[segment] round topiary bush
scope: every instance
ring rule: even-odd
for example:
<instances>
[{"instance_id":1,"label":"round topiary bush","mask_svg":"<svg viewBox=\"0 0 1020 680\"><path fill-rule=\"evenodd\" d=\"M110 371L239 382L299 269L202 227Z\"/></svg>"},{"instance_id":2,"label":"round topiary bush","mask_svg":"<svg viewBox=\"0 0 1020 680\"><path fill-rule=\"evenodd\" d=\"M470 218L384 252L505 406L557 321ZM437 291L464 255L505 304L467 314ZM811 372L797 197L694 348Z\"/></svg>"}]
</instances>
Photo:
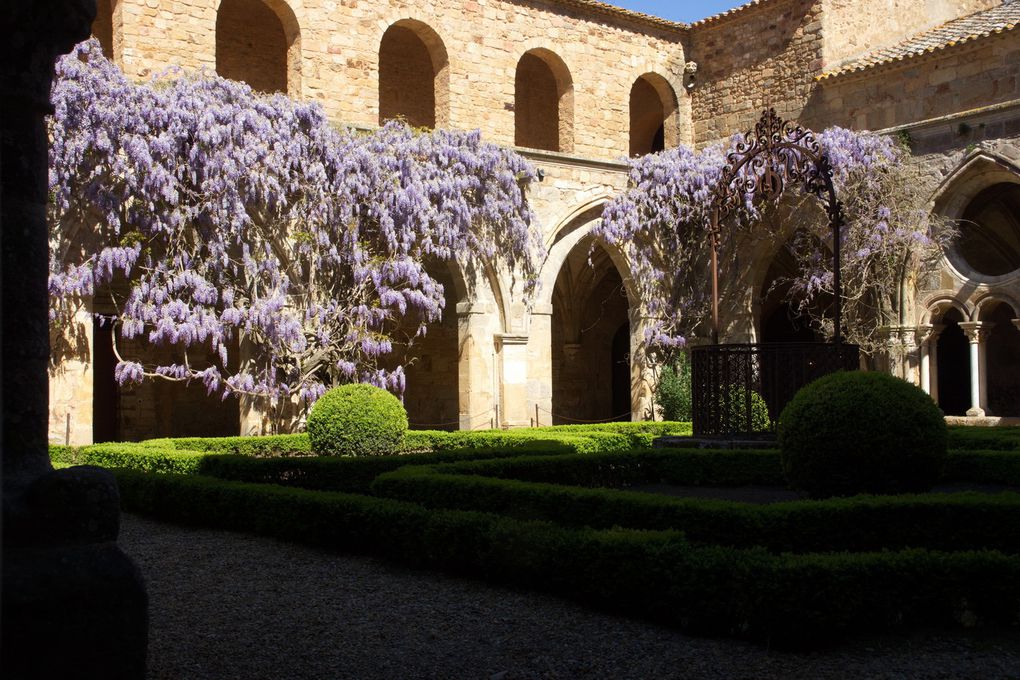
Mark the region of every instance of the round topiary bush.
<instances>
[{"instance_id":1,"label":"round topiary bush","mask_svg":"<svg viewBox=\"0 0 1020 680\"><path fill-rule=\"evenodd\" d=\"M814 497L868 493L889 494L930 490L941 474L947 451L947 429L942 413L926 393L908 382L885 373L856 371L830 374L802 388L783 411L779 419L778 438L784 471L789 482Z\"/></svg>"},{"instance_id":2,"label":"round topiary bush","mask_svg":"<svg viewBox=\"0 0 1020 680\"><path fill-rule=\"evenodd\" d=\"M312 449L317 455L339 455L368 456L396 454L408 427L407 413L402 404L395 396L380 388L363 384L348 384L331 389L316 401L307 419L307 429Z\"/></svg>"}]
</instances>

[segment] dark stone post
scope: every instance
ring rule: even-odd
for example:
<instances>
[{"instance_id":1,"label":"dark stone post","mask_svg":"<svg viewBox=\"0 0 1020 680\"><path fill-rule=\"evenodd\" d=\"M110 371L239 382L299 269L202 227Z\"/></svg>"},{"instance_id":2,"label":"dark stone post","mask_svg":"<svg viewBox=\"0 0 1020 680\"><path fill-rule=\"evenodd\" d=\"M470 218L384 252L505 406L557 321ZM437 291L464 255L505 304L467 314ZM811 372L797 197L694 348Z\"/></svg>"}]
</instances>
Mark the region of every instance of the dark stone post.
<instances>
[{"instance_id":1,"label":"dark stone post","mask_svg":"<svg viewBox=\"0 0 1020 680\"><path fill-rule=\"evenodd\" d=\"M48 269L46 116L55 58L88 36L95 13L95 0L6 0L0 19L0 306L2 400L3 420L0 453L2 460L3 548L2 559L2 642L0 674L6 679L79 677L144 678L147 634L147 599L139 571L115 543L119 527L119 498L115 480L108 472L90 466L53 471L47 453L48 385L47 366L49 350L47 286Z\"/></svg>"}]
</instances>

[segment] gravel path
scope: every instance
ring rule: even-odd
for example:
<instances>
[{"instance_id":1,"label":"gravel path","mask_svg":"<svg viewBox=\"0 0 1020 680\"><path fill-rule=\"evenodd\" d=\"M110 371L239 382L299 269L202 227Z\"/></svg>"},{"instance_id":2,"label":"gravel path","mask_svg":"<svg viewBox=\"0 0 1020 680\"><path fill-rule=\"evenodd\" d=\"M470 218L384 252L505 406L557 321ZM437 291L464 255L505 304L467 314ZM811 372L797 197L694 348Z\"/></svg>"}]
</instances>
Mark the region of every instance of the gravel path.
<instances>
[{"instance_id":1,"label":"gravel path","mask_svg":"<svg viewBox=\"0 0 1020 680\"><path fill-rule=\"evenodd\" d=\"M250 535L179 527L125 514L119 543L145 573L150 599L149 677L156 679L419 679L465 679L684 678L819 678L976 678L1020 678L1020 637L1006 632L974 634L940 633L861 640L812 654L786 654L735 640L694 638L648 623L605 615L550 596L510 591L433 572L408 570L373 558L339 555Z\"/></svg>"}]
</instances>

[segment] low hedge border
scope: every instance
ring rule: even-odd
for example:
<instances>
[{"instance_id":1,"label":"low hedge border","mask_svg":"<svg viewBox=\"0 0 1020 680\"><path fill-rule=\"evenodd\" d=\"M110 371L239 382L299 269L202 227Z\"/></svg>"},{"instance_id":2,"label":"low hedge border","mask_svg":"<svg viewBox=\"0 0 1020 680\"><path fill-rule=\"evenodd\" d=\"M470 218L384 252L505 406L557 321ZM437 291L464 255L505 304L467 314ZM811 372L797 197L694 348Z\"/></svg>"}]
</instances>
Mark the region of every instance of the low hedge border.
<instances>
[{"instance_id":1,"label":"low hedge border","mask_svg":"<svg viewBox=\"0 0 1020 680\"><path fill-rule=\"evenodd\" d=\"M997 450L1020 451L1020 427L992 427L960 426L948 426L948 447L952 449Z\"/></svg>"},{"instance_id":2,"label":"low hedge border","mask_svg":"<svg viewBox=\"0 0 1020 680\"><path fill-rule=\"evenodd\" d=\"M640 616L702 634L723 634L767 640L780 646L805 647L852 631L874 632L907 624L948 625L964 622L1015 625L1020 611L1020 558L992 551L948 553L921 550L843 555L775 555L759 549L691 546L679 532L573 529L542 522L524 522L488 513L432 510L394 500L173 475L156 475L116 470L124 508L174 522L258 533L326 548L381 554L414 566L438 567L491 581L549 591L624 614Z\"/></svg>"},{"instance_id":3,"label":"low hedge border","mask_svg":"<svg viewBox=\"0 0 1020 680\"><path fill-rule=\"evenodd\" d=\"M537 459L519 458L407 467L380 475L370 486L375 495L404 500L439 509L484 510L528 520L547 520L574 527L609 528L615 526L652 530L682 529L694 544L743 547L760 546L776 552L817 552L901 549L911 547L944 550L992 549L1020 553L1020 493L982 494L972 493L878 496L754 505L729 501L666 497L661 495L520 480L572 478L575 483L644 482L690 483L683 462L692 460L691 452L662 450L657 453L606 454L590 456L553 456Z\"/></svg>"},{"instance_id":4,"label":"low hedge border","mask_svg":"<svg viewBox=\"0 0 1020 680\"><path fill-rule=\"evenodd\" d=\"M249 449L247 454L217 452L237 450L232 442L213 441L205 451L178 450L164 440L161 447L146 443L99 444L72 450L59 450L55 452L62 464L85 464L163 474L206 475L230 480L274 484L320 490L368 493L372 481L379 475L407 465L423 465L498 457L543 456L588 451L607 442L614 446L621 446L624 440L619 438L597 440L574 436L564 436L556 439L542 438L515 438L512 446L486 446L491 438L474 438L472 447L443 449L435 452L361 458L351 457L259 457Z\"/></svg>"},{"instance_id":5,"label":"low hedge border","mask_svg":"<svg viewBox=\"0 0 1020 680\"><path fill-rule=\"evenodd\" d=\"M513 430L455 431L412 430L406 433L401 449L403 453L431 452L475 448L509 448L530 447L535 441L563 442L563 449L580 453L623 450L637 447L650 449L652 440L662 432L683 431L685 424L679 423L616 423L613 429L589 426L582 429L569 426ZM251 437L180 438L144 441L141 445L159 447L169 446L181 450L202 451L260 457L297 457L314 455L307 433ZM629 428L620 425L634 425Z\"/></svg>"}]
</instances>

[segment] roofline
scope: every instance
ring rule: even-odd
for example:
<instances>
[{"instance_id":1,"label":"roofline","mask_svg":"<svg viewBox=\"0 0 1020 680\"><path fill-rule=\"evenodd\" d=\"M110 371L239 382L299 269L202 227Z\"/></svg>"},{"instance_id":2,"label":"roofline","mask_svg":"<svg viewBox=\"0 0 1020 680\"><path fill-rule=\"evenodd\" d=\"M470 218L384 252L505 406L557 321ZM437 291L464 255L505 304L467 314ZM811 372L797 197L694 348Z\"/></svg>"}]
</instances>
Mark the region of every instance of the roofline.
<instances>
[{"instance_id":1,"label":"roofline","mask_svg":"<svg viewBox=\"0 0 1020 680\"><path fill-rule=\"evenodd\" d=\"M823 82L847 78L857 75L864 75L875 70L904 65L926 57L937 56L946 51L954 48L969 46L982 40L994 38L1016 30L1020 27L1020 21L1008 25L979 33L965 36L957 40L949 41L939 46L927 47L922 50L894 57L890 57L873 63L856 65L852 64L824 72L814 78L816 82Z\"/></svg>"},{"instance_id":2,"label":"roofline","mask_svg":"<svg viewBox=\"0 0 1020 680\"><path fill-rule=\"evenodd\" d=\"M596 0L551 0L551 4L571 7L584 10L590 13L628 21L638 24L662 29L679 34L685 33L690 26L685 23L672 21L659 17L626 9L610 4Z\"/></svg>"}]
</instances>

